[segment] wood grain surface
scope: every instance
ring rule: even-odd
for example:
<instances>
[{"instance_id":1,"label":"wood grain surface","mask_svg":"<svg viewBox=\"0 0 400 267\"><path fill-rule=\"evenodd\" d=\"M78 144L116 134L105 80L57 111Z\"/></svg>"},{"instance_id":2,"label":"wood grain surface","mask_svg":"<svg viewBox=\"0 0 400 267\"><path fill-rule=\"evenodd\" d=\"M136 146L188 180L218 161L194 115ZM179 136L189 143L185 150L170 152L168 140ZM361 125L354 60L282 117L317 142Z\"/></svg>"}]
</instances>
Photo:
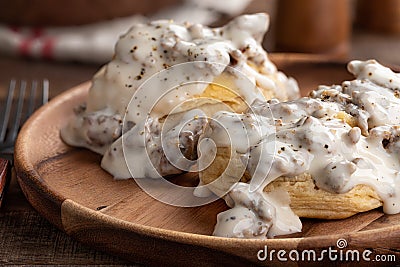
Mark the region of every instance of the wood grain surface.
<instances>
[{"instance_id":1,"label":"wood grain surface","mask_svg":"<svg viewBox=\"0 0 400 267\"><path fill-rule=\"evenodd\" d=\"M53 227L47 220L38 214L28 211L14 211L7 214L0 214L0 235L3 237L0 240L0 264L3 266L11 263L17 265L25 265L29 266L36 265L51 265L64 264L67 258L70 265L75 265L108 264L106 265L127 264L127 262L116 257L102 253L82 244L76 242L67 235ZM24 240L23 245L20 244L20 240ZM27 225L31 225L31 227L23 227ZM32 245L36 247L32 251ZM89 259L88 255L92 255Z\"/></svg>"},{"instance_id":2,"label":"wood grain surface","mask_svg":"<svg viewBox=\"0 0 400 267\"><path fill-rule=\"evenodd\" d=\"M216 220L216 214L226 208L222 201L217 201L206 206L195 208L177 208L160 203L144 193L132 180L116 181L99 166L100 156L85 149L69 147L62 142L59 136L59 130L72 115L72 108L86 99L89 83L85 83L56 97L32 116L22 129L16 145L15 165L20 185L27 199L37 211L60 229L83 243L133 261L156 266L161 265L196 266L228 264L234 266L246 264L266 264L257 260L257 253L267 245L269 249L303 250L312 249L319 252L330 247L336 247L336 241L341 238L348 242L346 249L371 250L373 254L393 254L400 260L400 215L384 215L379 209L354 216L348 219L335 221L303 220L303 231L295 235L268 240L246 240L219 238L210 236ZM296 56L276 55L272 57L280 69L298 80L303 90L303 94L321 84L339 83L349 77L344 64L321 61L315 58L305 58ZM361 262L365 265L376 266L376 262ZM275 265L287 265L287 263L274 261ZM290 262L296 265L300 262Z\"/></svg>"},{"instance_id":3,"label":"wood grain surface","mask_svg":"<svg viewBox=\"0 0 400 267\"><path fill-rule=\"evenodd\" d=\"M0 159L0 207L1 207L3 199L4 193L3 193L5 190L7 186L7 182L9 181L10 173L10 165L8 160L1 158Z\"/></svg>"}]
</instances>

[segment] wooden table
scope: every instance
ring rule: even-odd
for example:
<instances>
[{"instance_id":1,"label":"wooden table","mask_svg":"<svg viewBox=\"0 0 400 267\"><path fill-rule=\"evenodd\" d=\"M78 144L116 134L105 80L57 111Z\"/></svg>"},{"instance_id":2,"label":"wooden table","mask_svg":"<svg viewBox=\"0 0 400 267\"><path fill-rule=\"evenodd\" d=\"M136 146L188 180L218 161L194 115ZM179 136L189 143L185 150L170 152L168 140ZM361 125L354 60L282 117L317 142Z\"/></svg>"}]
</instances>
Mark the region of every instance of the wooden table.
<instances>
[{"instance_id":1,"label":"wooden table","mask_svg":"<svg viewBox=\"0 0 400 267\"><path fill-rule=\"evenodd\" d=\"M0 265L10 264L17 265L51 264L86 265L128 265L129 263L122 259L93 249L75 241L52 225L39 215L29 204L22 193L14 177L10 184L9 189L0 212ZM11 58L0 55L0 94L5 95L10 79L25 79L29 81L33 79L40 80L46 77L50 82L50 98L65 90L90 79L100 66L91 64L64 63ZM376 58L381 61L400 65L400 37L389 37L366 34L358 34L353 37L350 58L356 57L361 59Z\"/></svg>"}]
</instances>

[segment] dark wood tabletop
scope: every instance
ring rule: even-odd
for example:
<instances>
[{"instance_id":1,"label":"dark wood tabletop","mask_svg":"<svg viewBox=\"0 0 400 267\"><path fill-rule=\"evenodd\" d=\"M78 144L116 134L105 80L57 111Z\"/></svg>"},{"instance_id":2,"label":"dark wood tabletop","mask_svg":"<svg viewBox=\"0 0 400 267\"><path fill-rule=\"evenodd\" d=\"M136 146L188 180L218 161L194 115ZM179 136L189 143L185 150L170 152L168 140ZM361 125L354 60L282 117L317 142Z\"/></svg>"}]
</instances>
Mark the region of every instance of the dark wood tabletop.
<instances>
[{"instance_id":1,"label":"dark wood tabletop","mask_svg":"<svg viewBox=\"0 0 400 267\"><path fill-rule=\"evenodd\" d=\"M34 210L24 196L14 176L10 181L9 188L0 211L0 265L93 265L127 265L132 264L118 257L101 252L76 241L51 224ZM94 73L99 69L101 65L83 63L46 61L0 56L0 96L5 94L11 79L32 81L47 78L50 84L50 99L62 92L72 87L91 79ZM353 35L352 46L349 58L375 58L384 62L400 65L400 36L388 36L364 34L362 35Z\"/></svg>"}]
</instances>

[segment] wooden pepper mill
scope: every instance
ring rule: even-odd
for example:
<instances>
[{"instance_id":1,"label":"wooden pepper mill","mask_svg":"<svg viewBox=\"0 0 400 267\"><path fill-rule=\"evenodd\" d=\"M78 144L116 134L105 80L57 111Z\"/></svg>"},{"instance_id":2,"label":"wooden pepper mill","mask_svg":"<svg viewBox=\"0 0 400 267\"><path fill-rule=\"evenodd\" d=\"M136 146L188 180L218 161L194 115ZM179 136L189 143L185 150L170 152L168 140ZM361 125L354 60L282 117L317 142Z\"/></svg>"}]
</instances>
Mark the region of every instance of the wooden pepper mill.
<instances>
[{"instance_id":1,"label":"wooden pepper mill","mask_svg":"<svg viewBox=\"0 0 400 267\"><path fill-rule=\"evenodd\" d=\"M357 3L356 21L358 25L365 30L372 31L384 34L391 34L393 35L400 34L400 0L358 0Z\"/></svg>"},{"instance_id":2,"label":"wooden pepper mill","mask_svg":"<svg viewBox=\"0 0 400 267\"><path fill-rule=\"evenodd\" d=\"M334 57L345 57L349 49L349 39L351 30L350 7L350 0L344 0L279 0L277 8L276 31L276 51L283 52L289 52L312 53L323 54Z\"/></svg>"}]
</instances>

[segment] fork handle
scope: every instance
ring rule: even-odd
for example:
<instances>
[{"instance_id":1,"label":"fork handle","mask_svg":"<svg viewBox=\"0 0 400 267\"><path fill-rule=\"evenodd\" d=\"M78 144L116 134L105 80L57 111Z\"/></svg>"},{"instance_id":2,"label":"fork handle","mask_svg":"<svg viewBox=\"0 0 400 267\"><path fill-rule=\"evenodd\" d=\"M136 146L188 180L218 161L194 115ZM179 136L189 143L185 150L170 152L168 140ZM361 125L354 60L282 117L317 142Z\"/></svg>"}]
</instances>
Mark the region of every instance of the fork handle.
<instances>
[{"instance_id":1,"label":"fork handle","mask_svg":"<svg viewBox=\"0 0 400 267\"><path fill-rule=\"evenodd\" d=\"M10 175L9 168L10 170L10 164L8 160L1 158L0 159L0 207L1 207L3 199L8 182Z\"/></svg>"}]
</instances>

